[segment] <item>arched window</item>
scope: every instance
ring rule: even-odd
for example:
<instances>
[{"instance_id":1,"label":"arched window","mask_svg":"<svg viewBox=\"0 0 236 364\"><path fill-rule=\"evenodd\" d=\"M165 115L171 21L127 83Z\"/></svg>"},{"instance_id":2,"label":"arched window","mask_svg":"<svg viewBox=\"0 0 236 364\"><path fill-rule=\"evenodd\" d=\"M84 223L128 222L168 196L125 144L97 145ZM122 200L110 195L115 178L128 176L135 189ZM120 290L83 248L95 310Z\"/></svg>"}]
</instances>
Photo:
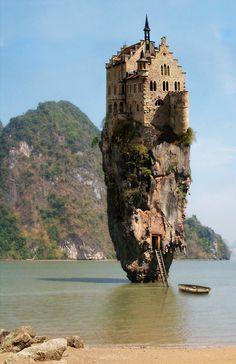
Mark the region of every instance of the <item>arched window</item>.
<instances>
[{"instance_id":1,"label":"arched window","mask_svg":"<svg viewBox=\"0 0 236 364\"><path fill-rule=\"evenodd\" d=\"M117 111L117 103L115 101L114 105L114 109L113 110L116 115Z\"/></svg>"},{"instance_id":2,"label":"arched window","mask_svg":"<svg viewBox=\"0 0 236 364\"><path fill-rule=\"evenodd\" d=\"M161 75L163 75L163 65L161 65Z\"/></svg>"},{"instance_id":3,"label":"arched window","mask_svg":"<svg viewBox=\"0 0 236 364\"><path fill-rule=\"evenodd\" d=\"M114 90L114 95L116 95L116 85L114 85L113 92Z\"/></svg>"},{"instance_id":4,"label":"arched window","mask_svg":"<svg viewBox=\"0 0 236 364\"><path fill-rule=\"evenodd\" d=\"M167 75L167 68L165 63L164 66L164 74Z\"/></svg>"},{"instance_id":5,"label":"arched window","mask_svg":"<svg viewBox=\"0 0 236 364\"><path fill-rule=\"evenodd\" d=\"M162 100L159 98L158 98L155 103L156 106L160 106L164 104L163 101L164 100Z\"/></svg>"},{"instance_id":6,"label":"arched window","mask_svg":"<svg viewBox=\"0 0 236 364\"><path fill-rule=\"evenodd\" d=\"M177 90L177 82L175 80L174 84L174 88L176 92Z\"/></svg>"},{"instance_id":7,"label":"arched window","mask_svg":"<svg viewBox=\"0 0 236 364\"><path fill-rule=\"evenodd\" d=\"M139 105L137 103L137 113L139 110Z\"/></svg>"},{"instance_id":8,"label":"arched window","mask_svg":"<svg viewBox=\"0 0 236 364\"><path fill-rule=\"evenodd\" d=\"M120 102L119 105L119 113L123 113L124 111L124 106L123 102Z\"/></svg>"},{"instance_id":9,"label":"arched window","mask_svg":"<svg viewBox=\"0 0 236 364\"><path fill-rule=\"evenodd\" d=\"M153 90L156 91L156 81L154 81L153 84Z\"/></svg>"},{"instance_id":10,"label":"arched window","mask_svg":"<svg viewBox=\"0 0 236 364\"><path fill-rule=\"evenodd\" d=\"M180 82L178 82L178 91L180 91Z\"/></svg>"},{"instance_id":11,"label":"arched window","mask_svg":"<svg viewBox=\"0 0 236 364\"><path fill-rule=\"evenodd\" d=\"M167 68L167 75L170 75L170 69L168 65Z\"/></svg>"},{"instance_id":12,"label":"arched window","mask_svg":"<svg viewBox=\"0 0 236 364\"><path fill-rule=\"evenodd\" d=\"M125 87L123 83L122 85L122 88L121 91L123 95L125 92Z\"/></svg>"},{"instance_id":13,"label":"arched window","mask_svg":"<svg viewBox=\"0 0 236 364\"><path fill-rule=\"evenodd\" d=\"M150 81L150 91L153 91L153 83L154 82Z\"/></svg>"},{"instance_id":14,"label":"arched window","mask_svg":"<svg viewBox=\"0 0 236 364\"><path fill-rule=\"evenodd\" d=\"M164 92L166 88L165 87L165 81L163 81L163 90Z\"/></svg>"},{"instance_id":15,"label":"arched window","mask_svg":"<svg viewBox=\"0 0 236 364\"><path fill-rule=\"evenodd\" d=\"M112 104L109 104L109 113L112 113Z\"/></svg>"},{"instance_id":16,"label":"arched window","mask_svg":"<svg viewBox=\"0 0 236 364\"><path fill-rule=\"evenodd\" d=\"M169 89L169 85L167 80L166 82L166 91L170 90Z\"/></svg>"}]
</instances>

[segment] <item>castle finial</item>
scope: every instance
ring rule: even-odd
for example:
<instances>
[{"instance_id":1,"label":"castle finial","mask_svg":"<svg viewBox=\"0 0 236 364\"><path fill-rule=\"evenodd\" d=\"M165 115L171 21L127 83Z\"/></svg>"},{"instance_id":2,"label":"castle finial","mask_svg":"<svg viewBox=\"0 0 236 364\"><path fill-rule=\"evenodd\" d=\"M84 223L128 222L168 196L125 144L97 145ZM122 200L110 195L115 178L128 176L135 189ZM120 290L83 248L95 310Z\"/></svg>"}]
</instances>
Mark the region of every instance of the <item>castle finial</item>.
<instances>
[{"instance_id":1,"label":"castle finial","mask_svg":"<svg viewBox=\"0 0 236 364\"><path fill-rule=\"evenodd\" d=\"M146 17L144 31L150 31L148 20L147 14Z\"/></svg>"},{"instance_id":2,"label":"castle finial","mask_svg":"<svg viewBox=\"0 0 236 364\"><path fill-rule=\"evenodd\" d=\"M144 37L146 44L146 51L149 51L150 34L150 30L151 30L149 27L147 14L146 16L145 25L143 30L144 32Z\"/></svg>"}]
</instances>

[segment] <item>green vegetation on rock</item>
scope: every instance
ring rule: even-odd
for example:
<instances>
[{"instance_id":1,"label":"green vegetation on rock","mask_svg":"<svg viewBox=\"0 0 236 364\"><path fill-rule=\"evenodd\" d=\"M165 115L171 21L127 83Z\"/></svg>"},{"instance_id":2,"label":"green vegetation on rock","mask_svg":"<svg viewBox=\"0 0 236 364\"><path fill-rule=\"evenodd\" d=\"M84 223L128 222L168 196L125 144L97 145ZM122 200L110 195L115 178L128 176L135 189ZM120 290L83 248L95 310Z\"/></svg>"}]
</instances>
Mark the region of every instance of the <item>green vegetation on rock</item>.
<instances>
[{"instance_id":1,"label":"green vegetation on rock","mask_svg":"<svg viewBox=\"0 0 236 364\"><path fill-rule=\"evenodd\" d=\"M28 257L29 253L26 244L26 240L23 236L22 238L19 227L20 224L16 216L12 214L10 210L7 206L0 203L0 259L7 259L11 258L16 259L24 259Z\"/></svg>"},{"instance_id":2,"label":"green vegetation on rock","mask_svg":"<svg viewBox=\"0 0 236 364\"><path fill-rule=\"evenodd\" d=\"M26 242L28 257L39 259L79 258L78 259L98 257L110 257L114 254L106 222L106 198L103 178L101 153L99 149L100 132L80 109L66 101L40 103L36 110L30 110L23 115L13 118L3 130L0 137L0 203L6 206L11 216L19 216L17 223L17 233L21 242ZM19 253L18 243L9 244L5 237L11 235L11 229L6 233L6 225L2 224L0 243L2 247L0 258L20 258L24 256L23 252ZM11 241L17 241L14 234ZM8 245L8 255L2 252L7 250Z\"/></svg>"},{"instance_id":3,"label":"green vegetation on rock","mask_svg":"<svg viewBox=\"0 0 236 364\"><path fill-rule=\"evenodd\" d=\"M185 238L187 245L187 258L198 259L230 259L230 252L227 246L220 235L216 234L213 229L202 225L195 215L185 220Z\"/></svg>"}]
</instances>

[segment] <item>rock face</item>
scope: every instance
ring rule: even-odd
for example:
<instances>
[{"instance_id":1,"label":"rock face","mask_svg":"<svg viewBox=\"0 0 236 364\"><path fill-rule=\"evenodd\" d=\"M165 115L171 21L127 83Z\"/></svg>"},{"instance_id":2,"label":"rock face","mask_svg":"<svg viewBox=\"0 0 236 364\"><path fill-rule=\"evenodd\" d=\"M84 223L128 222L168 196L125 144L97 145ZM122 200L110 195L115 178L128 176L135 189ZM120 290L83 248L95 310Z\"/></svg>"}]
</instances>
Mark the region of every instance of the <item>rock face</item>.
<instances>
[{"instance_id":1,"label":"rock face","mask_svg":"<svg viewBox=\"0 0 236 364\"><path fill-rule=\"evenodd\" d=\"M103 166L107 188L108 218L110 234L119 260L129 279L133 282L146 282L159 280L160 276L157 261L153 250L159 248L162 252L165 266L168 274L175 249L184 247L184 220L185 216L186 196L191 181L189 161L189 154L192 132L190 128L182 136L177 136L170 128L166 127L161 129L152 124L144 125L131 119L115 120L113 128L107 122L104 127L101 146L103 154Z\"/></svg>"},{"instance_id":2,"label":"rock face","mask_svg":"<svg viewBox=\"0 0 236 364\"><path fill-rule=\"evenodd\" d=\"M35 331L33 330L31 326L22 326L11 332L6 332L8 331L3 330L3 334L5 331L1 340L0 351L5 352L14 352L16 353L30 346L34 341L34 339L36 335Z\"/></svg>"},{"instance_id":3,"label":"rock face","mask_svg":"<svg viewBox=\"0 0 236 364\"><path fill-rule=\"evenodd\" d=\"M35 361L59 360L61 359L63 354L67 347L67 343L66 339L62 338L58 338L60 339L51 339L44 343L27 348L21 351L20 353L12 355L8 360L6 360L5 364L8 364L18 362L21 360L29 358L34 360Z\"/></svg>"},{"instance_id":4,"label":"rock face","mask_svg":"<svg viewBox=\"0 0 236 364\"><path fill-rule=\"evenodd\" d=\"M67 345L74 348L84 348L84 344L80 337L78 336L70 336L66 338L67 342Z\"/></svg>"},{"instance_id":5,"label":"rock face","mask_svg":"<svg viewBox=\"0 0 236 364\"><path fill-rule=\"evenodd\" d=\"M23 259L27 258L42 259L103 259L111 257L114 253L108 232L105 202L106 196L102 168L102 159L98 144L100 132L80 109L66 101L41 103L36 110L30 110L21 116L13 118L0 134L0 225L5 227L0 230L0 238L1 244L0 259Z\"/></svg>"}]
</instances>

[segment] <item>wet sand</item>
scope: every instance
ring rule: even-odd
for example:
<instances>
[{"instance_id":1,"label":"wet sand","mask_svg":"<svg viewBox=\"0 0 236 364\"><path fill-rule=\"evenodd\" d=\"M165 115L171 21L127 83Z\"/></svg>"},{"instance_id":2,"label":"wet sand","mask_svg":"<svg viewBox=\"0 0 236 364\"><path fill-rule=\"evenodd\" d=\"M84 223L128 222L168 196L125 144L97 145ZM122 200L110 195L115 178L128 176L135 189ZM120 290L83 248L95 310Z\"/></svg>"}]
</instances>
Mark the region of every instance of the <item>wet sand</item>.
<instances>
[{"instance_id":1,"label":"wet sand","mask_svg":"<svg viewBox=\"0 0 236 364\"><path fill-rule=\"evenodd\" d=\"M50 364L54 364L58 363L65 364L142 364L146 363L151 364L213 364L236 364L236 347L223 347L191 348L177 348L149 347L145 346L137 347L133 346L129 347L125 346L104 346L102 347L86 347L83 349L76 349L68 348L60 361L46 361L41 363ZM0 355L0 363L2 364L9 354L5 353ZM23 364L30 363L29 361L17 361L17 364Z\"/></svg>"}]
</instances>

